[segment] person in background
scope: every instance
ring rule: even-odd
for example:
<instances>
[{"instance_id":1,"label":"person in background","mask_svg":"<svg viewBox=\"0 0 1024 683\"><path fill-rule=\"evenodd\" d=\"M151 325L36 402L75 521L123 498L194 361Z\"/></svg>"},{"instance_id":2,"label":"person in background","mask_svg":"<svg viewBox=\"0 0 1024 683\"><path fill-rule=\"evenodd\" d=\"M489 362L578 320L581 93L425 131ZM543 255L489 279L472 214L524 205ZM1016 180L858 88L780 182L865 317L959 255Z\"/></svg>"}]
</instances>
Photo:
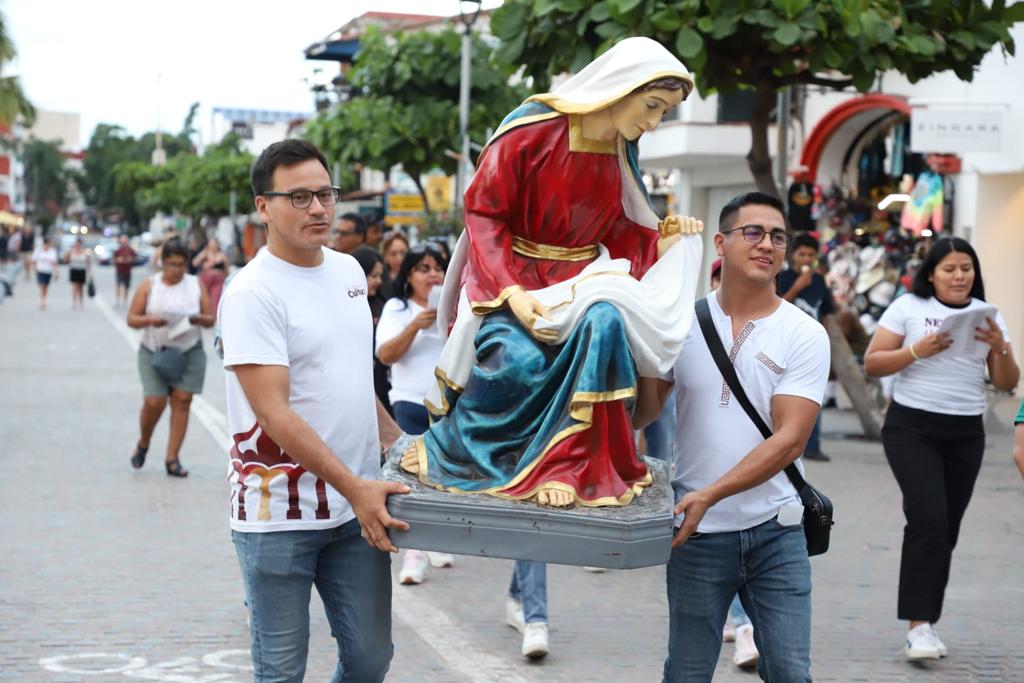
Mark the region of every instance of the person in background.
<instances>
[{"instance_id":1,"label":"person in background","mask_svg":"<svg viewBox=\"0 0 1024 683\"><path fill-rule=\"evenodd\" d=\"M1024 403L1022 401L1018 414L1015 419L1015 436L1013 454L1016 465L1023 478L1024 476Z\"/></svg>"},{"instance_id":2,"label":"person in background","mask_svg":"<svg viewBox=\"0 0 1024 683\"><path fill-rule=\"evenodd\" d=\"M128 295L130 290L132 269L135 263L137 255L130 245L128 236L123 234L119 238L119 245L113 256L113 262L115 267L116 289L116 305L127 305Z\"/></svg>"},{"instance_id":3,"label":"person in background","mask_svg":"<svg viewBox=\"0 0 1024 683\"><path fill-rule=\"evenodd\" d=\"M373 321L375 340L377 328L386 300L380 293L384 270L384 263L380 252L368 246L363 246L355 250L352 255L362 268L367 280L367 298ZM389 415L394 415L388 395L391 389L388 366L381 363L378 357L374 353L374 387L377 397Z\"/></svg>"},{"instance_id":4,"label":"person in background","mask_svg":"<svg viewBox=\"0 0 1024 683\"><path fill-rule=\"evenodd\" d=\"M384 235L384 223L380 220L375 220L368 223L367 228L364 245L372 248L379 251Z\"/></svg>"},{"instance_id":5,"label":"person in background","mask_svg":"<svg viewBox=\"0 0 1024 683\"><path fill-rule=\"evenodd\" d=\"M82 239L77 238L68 253L69 279L72 286L72 309L84 309L84 290L86 283L91 276L92 270L92 254L90 250L85 248Z\"/></svg>"},{"instance_id":6,"label":"person in background","mask_svg":"<svg viewBox=\"0 0 1024 683\"><path fill-rule=\"evenodd\" d=\"M203 249L192 258L191 265L199 269L199 277L209 296L212 310L217 311L221 295L228 272L229 262L228 256L220 247L219 240L215 238L210 238Z\"/></svg>"},{"instance_id":7,"label":"person in background","mask_svg":"<svg viewBox=\"0 0 1024 683\"><path fill-rule=\"evenodd\" d=\"M394 282L397 278L402 263L409 248L409 243L404 233L396 229L385 234L381 245L381 252L383 256L385 267L381 293L386 299L396 295L392 290Z\"/></svg>"},{"instance_id":8,"label":"person in background","mask_svg":"<svg viewBox=\"0 0 1024 683\"><path fill-rule=\"evenodd\" d=\"M835 309L830 290L823 277L816 269L820 248L819 241L807 233L795 235L789 254L789 268L778 275L778 291L782 298L795 305L820 323L824 321L825 316L833 314ZM821 450L820 436L822 416L820 411L803 454L803 459L826 462L832 459Z\"/></svg>"},{"instance_id":9,"label":"person in background","mask_svg":"<svg viewBox=\"0 0 1024 683\"><path fill-rule=\"evenodd\" d=\"M365 218L359 214L350 212L342 215L338 220L332 236L331 249L340 252L350 254L365 243L367 234L367 226Z\"/></svg>"},{"instance_id":10,"label":"person in background","mask_svg":"<svg viewBox=\"0 0 1024 683\"><path fill-rule=\"evenodd\" d=\"M7 285L7 296L13 295L13 290L18 274L24 266L23 265L20 249L22 241L22 232L13 226L10 227L10 235L7 246Z\"/></svg>"},{"instance_id":11,"label":"person in background","mask_svg":"<svg viewBox=\"0 0 1024 683\"><path fill-rule=\"evenodd\" d=\"M36 272L36 277L40 293L40 309L45 310L49 284L59 278L59 270L58 253L50 237L45 237L41 246L33 251L30 261Z\"/></svg>"},{"instance_id":12,"label":"person in background","mask_svg":"<svg viewBox=\"0 0 1024 683\"><path fill-rule=\"evenodd\" d=\"M197 259L203 252L205 248L205 244L201 242L199 235L194 232L189 236L188 243L188 275L198 275L201 270L201 266Z\"/></svg>"},{"instance_id":13,"label":"person in background","mask_svg":"<svg viewBox=\"0 0 1024 683\"><path fill-rule=\"evenodd\" d=\"M33 261L32 257L36 250L36 238L32 228L27 225L21 229L20 249L20 253L25 276L25 281L29 281L33 268Z\"/></svg>"},{"instance_id":14,"label":"person in background","mask_svg":"<svg viewBox=\"0 0 1024 683\"><path fill-rule=\"evenodd\" d=\"M985 446L986 372L997 390L1008 391L1016 387L1020 374L1008 338L1005 320L996 310L973 335L990 348L983 357L972 357L951 348L950 335L939 330L947 316L987 307L980 263L972 246L962 238L941 238L928 250L914 279L912 292L895 300L885 311L865 355L864 370L871 377L896 376L893 399L886 414L882 435L885 453L903 496L905 521L896 616L909 622L904 652L909 660L938 659L949 652L933 627L941 616L952 556L980 468Z\"/></svg>"},{"instance_id":15,"label":"person in background","mask_svg":"<svg viewBox=\"0 0 1024 683\"><path fill-rule=\"evenodd\" d=\"M434 371L444 343L436 326L437 309L430 302L431 291L443 284L447 263L437 249L429 243L420 243L406 254L395 282L395 296L387 301L379 319L376 342L377 356L382 363L391 367L391 389L389 394L396 421L403 431L411 436L425 433L430 423L424 401L431 383L436 381ZM428 566L447 567L452 565L452 555L445 553L427 553L417 550L405 550L399 582L406 585L420 584L425 578Z\"/></svg>"},{"instance_id":16,"label":"person in background","mask_svg":"<svg viewBox=\"0 0 1024 683\"><path fill-rule=\"evenodd\" d=\"M196 276L187 274L188 249L178 238L172 238L163 243L161 250L161 272L145 279L134 294L127 316L127 326L143 330L137 361L143 392L143 404L140 414L140 436L131 459L132 468L139 469L144 465L153 432L169 401L171 408L170 427L164 468L168 476L184 478L189 472L180 465L179 453L186 434L192 397L202 391L205 376L206 358L202 343L200 328L214 326L215 316L208 295ZM154 355L165 348L173 349L184 355L184 365L178 377L169 379L152 366Z\"/></svg>"},{"instance_id":17,"label":"person in background","mask_svg":"<svg viewBox=\"0 0 1024 683\"><path fill-rule=\"evenodd\" d=\"M8 227L0 224L0 304L6 296L12 296L13 290L10 281L10 270L8 266L9 258L8 246L9 242Z\"/></svg>"}]
</instances>

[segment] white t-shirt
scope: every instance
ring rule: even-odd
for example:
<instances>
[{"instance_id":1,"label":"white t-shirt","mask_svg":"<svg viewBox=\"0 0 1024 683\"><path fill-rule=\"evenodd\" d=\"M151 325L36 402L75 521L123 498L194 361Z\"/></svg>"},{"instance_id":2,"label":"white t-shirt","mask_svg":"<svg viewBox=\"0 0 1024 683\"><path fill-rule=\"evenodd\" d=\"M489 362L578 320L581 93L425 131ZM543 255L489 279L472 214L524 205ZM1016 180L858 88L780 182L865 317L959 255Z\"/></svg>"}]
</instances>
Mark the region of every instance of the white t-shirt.
<instances>
[{"instance_id":1,"label":"white t-shirt","mask_svg":"<svg viewBox=\"0 0 1024 683\"><path fill-rule=\"evenodd\" d=\"M986 408L985 378L986 374L986 360L954 356L946 351L931 357L916 361L898 373L896 378L893 399L901 405L930 412L955 415L982 415ZM946 306L933 297L925 300L909 292L896 299L886 310L879 321L880 326L904 338L903 347L908 346L939 330L946 316L983 307L989 304L973 298L967 307L958 308ZM998 312L995 319L1005 339L1010 338L1004 317Z\"/></svg>"},{"instance_id":2,"label":"white t-shirt","mask_svg":"<svg viewBox=\"0 0 1024 683\"><path fill-rule=\"evenodd\" d=\"M435 380L434 372L444 344L436 327L432 325L426 329L418 331L405 355L391 365L391 388L389 395L390 402L406 401L421 405ZM378 323L376 341L378 353L381 346L397 337L424 308L415 303L412 299L408 299L408 308L399 298L392 298L386 302Z\"/></svg>"},{"instance_id":3,"label":"white t-shirt","mask_svg":"<svg viewBox=\"0 0 1024 683\"><path fill-rule=\"evenodd\" d=\"M323 264L310 268L294 266L263 249L229 284L218 306L226 370L242 364L279 365L290 368L290 406L357 477L373 478L379 470L379 441L372 373L372 321L366 295L366 278L354 258L325 249ZM228 420L234 444L230 452L231 526L235 531L254 532L332 528L355 518L349 502L328 484L296 463L261 429L234 372L226 372Z\"/></svg>"},{"instance_id":4,"label":"white t-shirt","mask_svg":"<svg viewBox=\"0 0 1024 683\"><path fill-rule=\"evenodd\" d=\"M677 420L676 444L677 454L676 479L673 483L677 503L685 493L706 487L721 478L764 440L761 434L728 388L712 357L699 325L695 319L669 377L675 381ZM799 396L821 404L830 368L830 350L827 334L821 324L785 300L769 317L749 322L734 341L731 320L721 309L714 292L708 298L713 321L725 348L732 359L738 378L754 407L767 424L772 428L771 401L777 395ZM703 534L749 529L774 517L783 505L799 503L799 496L783 471L761 485L722 500L707 511L698 528ZM803 473L802 463L797 459L797 468Z\"/></svg>"},{"instance_id":5,"label":"white t-shirt","mask_svg":"<svg viewBox=\"0 0 1024 683\"><path fill-rule=\"evenodd\" d=\"M58 254L56 249L52 247L48 249L39 248L34 251L31 259L35 266L37 272L45 274L52 274L55 266L58 261Z\"/></svg>"}]
</instances>

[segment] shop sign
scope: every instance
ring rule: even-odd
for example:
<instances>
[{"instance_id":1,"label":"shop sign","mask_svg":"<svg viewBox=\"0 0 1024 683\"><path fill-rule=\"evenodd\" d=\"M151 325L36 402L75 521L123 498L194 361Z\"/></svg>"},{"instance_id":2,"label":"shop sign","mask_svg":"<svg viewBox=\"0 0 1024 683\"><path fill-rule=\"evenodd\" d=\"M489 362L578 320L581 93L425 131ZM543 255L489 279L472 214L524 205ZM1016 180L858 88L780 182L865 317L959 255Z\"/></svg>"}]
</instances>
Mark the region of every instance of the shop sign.
<instances>
[{"instance_id":1,"label":"shop sign","mask_svg":"<svg viewBox=\"0 0 1024 683\"><path fill-rule=\"evenodd\" d=\"M422 213L424 209L424 205L422 197L417 194L389 194L387 197L387 213Z\"/></svg>"},{"instance_id":2,"label":"shop sign","mask_svg":"<svg viewBox=\"0 0 1024 683\"><path fill-rule=\"evenodd\" d=\"M911 151L919 153L947 153L1000 152L1004 151L1004 110L963 110L920 108L913 108L911 118Z\"/></svg>"}]
</instances>

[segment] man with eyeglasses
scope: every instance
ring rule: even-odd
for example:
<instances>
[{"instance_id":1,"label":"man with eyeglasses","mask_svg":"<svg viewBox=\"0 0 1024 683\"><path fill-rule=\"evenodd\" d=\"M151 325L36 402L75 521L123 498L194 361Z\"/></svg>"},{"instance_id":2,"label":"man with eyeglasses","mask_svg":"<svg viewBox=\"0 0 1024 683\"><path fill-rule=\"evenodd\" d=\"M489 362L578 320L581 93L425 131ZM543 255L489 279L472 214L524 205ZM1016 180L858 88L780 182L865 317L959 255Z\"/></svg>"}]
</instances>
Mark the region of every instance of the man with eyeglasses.
<instances>
[{"instance_id":1,"label":"man with eyeglasses","mask_svg":"<svg viewBox=\"0 0 1024 683\"><path fill-rule=\"evenodd\" d=\"M331 248L342 253L350 254L365 243L367 238L367 224L365 218L359 214L349 212L339 217L332 237Z\"/></svg>"},{"instance_id":2,"label":"man with eyeglasses","mask_svg":"<svg viewBox=\"0 0 1024 683\"><path fill-rule=\"evenodd\" d=\"M823 326L775 293L775 277L782 267L790 237L781 201L770 195L754 192L735 197L722 210L715 245L722 262L720 288L706 297L711 321L754 407L775 433L766 441L725 384L698 323L693 324L672 371L637 403L641 422L656 417L670 390L675 386L677 415L676 532L667 571L670 629L664 682L711 681L718 660L727 610L736 592L753 623L760 677L774 681L810 681L811 578L799 496L782 469L799 457L819 411L829 370L829 344Z\"/></svg>"},{"instance_id":3,"label":"man with eyeglasses","mask_svg":"<svg viewBox=\"0 0 1024 683\"><path fill-rule=\"evenodd\" d=\"M219 313L227 387L228 420L234 443L230 451L231 525L251 618L252 657L255 681L302 681L308 652L310 588L317 586L340 653L334 681L382 682L392 659L390 552L395 552L387 528L409 528L386 513L387 494L408 492L408 487L376 480L382 444L389 447L400 432L375 397L372 371L373 335L365 275L355 258L326 249L339 188L332 187L325 157L311 144L301 140L285 140L266 148L251 169L255 206L267 228L268 243L231 282L223 295Z\"/></svg>"}]
</instances>

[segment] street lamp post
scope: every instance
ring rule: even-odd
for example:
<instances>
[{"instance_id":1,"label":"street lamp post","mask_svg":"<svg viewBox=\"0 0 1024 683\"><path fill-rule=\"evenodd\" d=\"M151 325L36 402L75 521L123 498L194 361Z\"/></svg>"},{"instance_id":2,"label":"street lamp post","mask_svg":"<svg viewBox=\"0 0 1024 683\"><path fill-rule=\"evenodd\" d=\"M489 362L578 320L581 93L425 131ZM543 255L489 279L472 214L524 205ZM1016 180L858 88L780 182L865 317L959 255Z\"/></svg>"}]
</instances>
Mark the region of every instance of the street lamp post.
<instances>
[{"instance_id":1,"label":"street lamp post","mask_svg":"<svg viewBox=\"0 0 1024 683\"><path fill-rule=\"evenodd\" d=\"M463 26L461 53L460 98L459 117L461 144L456 181L455 204L457 210L461 210L463 203L463 195L465 191L467 170L470 150L470 142L468 130L470 99L472 43L471 28L478 18L481 7L481 0L460 0L460 20Z\"/></svg>"}]
</instances>

